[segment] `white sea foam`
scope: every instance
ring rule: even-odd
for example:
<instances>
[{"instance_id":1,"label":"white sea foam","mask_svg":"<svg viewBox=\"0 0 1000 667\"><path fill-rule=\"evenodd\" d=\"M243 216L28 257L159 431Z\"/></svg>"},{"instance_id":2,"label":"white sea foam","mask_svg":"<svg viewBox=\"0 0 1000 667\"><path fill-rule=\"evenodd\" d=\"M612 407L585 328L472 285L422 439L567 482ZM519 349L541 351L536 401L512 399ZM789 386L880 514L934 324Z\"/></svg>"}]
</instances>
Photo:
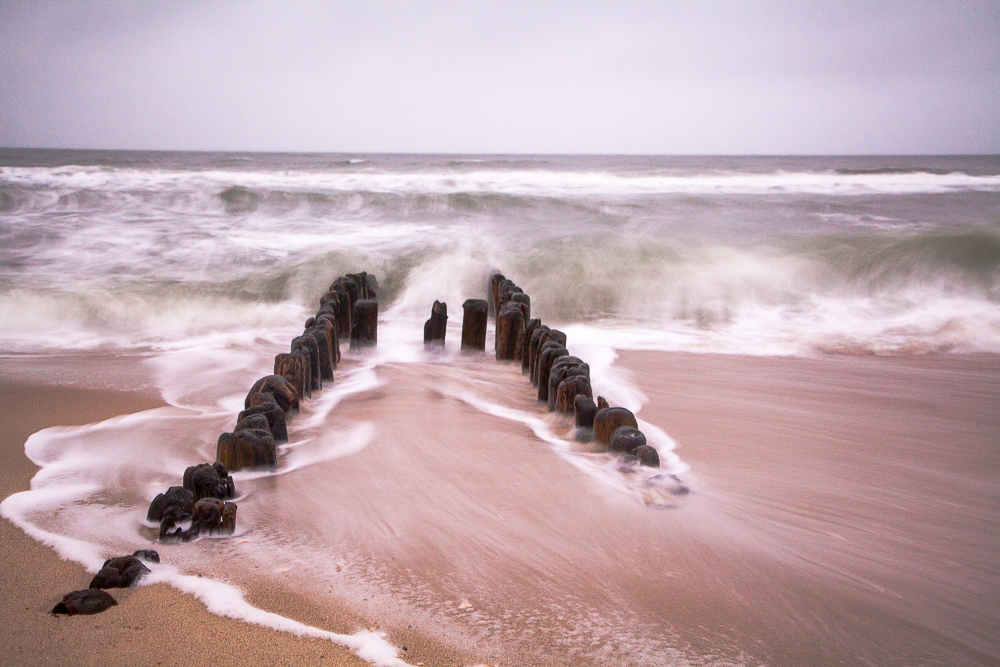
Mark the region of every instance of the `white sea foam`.
<instances>
[{"instance_id":1,"label":"white sea foam","mask_svg":"<svg viewBox=\"0 0 1000 667\"><path fill-rule=\"evenodd\" d=\"M122 294L103 290L72 292L45 292L33 290L17 289L0 293L0 349L27 351L50 349L77 350L111 346L120 348L151 347L162 349L198 346L214 337L231 339L235 342L255 337L270 337L293 321L305 319L303 306L291 301L279 303L243 302L223 297L193 294L184 299L181 295Z\"/></svg>"},{"instance_id":2,"label":"white sea foam","mask_svg":"<svg viewBox=\"0 0 1000 667\"><path fill-rule=\"evenodd\" d=\"M33 515L57 512L63 506L86 498L100 489L97 484L66 484L55 488L34 489L13 494L0 502L0 515L20 528L32 538L54 549L61 558L80 563L90 572L97 572L105 560L98 545L41 528L31 521L29 517Z\"/></svg>"},{"instance_id":3,"label":"white sea foam","mask_svg":"<svg viewBox=\"0 0 1000 667\"><path fill-rule=\"evenodd\" d=\"M850 271L808 255L784 255L768 249L730 248L663 249L663 256L631 256L628 244L592 249L583 244L525 261L524 255L488 237L454 241L414 259L397 284L395 300L382 302L379 355L400 354L403 362L422 338L422 325L434 299L448 303L451 327L461 323L461 304L468 296L482 296L489 267L515 265L512 274L533 299L533 315L547 321L582 322L598 330L616 331L617 345L650 349L757 354L809 354L821 351L884 353L1000 351L1000 291L988 269L938 262L927 251L886 253L880 264L864 257L848 258L864 268ZM103 289L78 291L19 289L0 291L0 350L34 352L50 349L137 348L158 350L217 349L256 340L288 341L310 312L297 295L275 303L243 301L241 297L192 293L147 294ZM301 276L316 283L314 293L326 288L312 277L312 267L302 267Z\"/></svg>"},{"instance_id":4,"label":"white sea foam","mask_svg":"<svg viewBox=\"0 0 1000 667\"><path fill-rule=\"evenodd\" d=\"M362 630L349 636L322 630L258 608L245 601L242 591L228 584L208 578L183 574L175 567L164 564L150 564L151 572L139 585L165 583L200 600L211 613L304 637L323 639L348 647L364 660L380 667L405 667L409 664L398 658L398 649L387 641L384 633L372 630ZM82 501L98 491L101 486L93 484L70 484L30 490L13 494L0 503L0 514L23 530L31 537L52 548L64 559L79 563L90 573L95 573L103 566L105 549L96 544L39 528L29 517L42 513L52 513L69 504Z\"/></svg>"},{"instance_id":5,"label":"white sea foam","mask_svg":"<svg viewBox=\"0 0 1000 667\"><path fill-rule=\"evenodd\" d=\"M562 327L584 344L591 343L623 349L776 356L809 355L819 353L859 354L916 354L934 352L1000 352L1000 306L979 299L921 293L881 299L859 297L811 297L794 306L748 303L723 321L705 327L696 319L663 319L655 323L608 319Z\"/></svg>"},{"instance_id":6,"label":"white sea foam","mask_svg":"<svg viewBox=\"0 0 1000 667\"><path fill-rule=\"evenodd\" d=\"M185 467L196 462L205 447L197 442L161 449L174 438L188 439L213 432L234 415L218 411L218 391L228 382L259 370L258 357L246 351L190 349L165 353L153 363L158 367L157 378L176 407L159 408L79 427L52 427L33 434L25 444L25 454L42 469L33 477L31 490L14 494L0 503L0 513L34 538L55 549L61 557L80 563L91 573L99 570L107 554L147 547L134 532L143 522L144 510L130 503L147 502L152 494L178 481ZM302 636L329 640L347 647L371 664L390 667L406 665L381 631L363 630L351 635L328 632L252 606L238 588L219 581L184 574L176 567L158 564L142 584L166 583L201 600L212 613ZM342 383L319 395L302 421L293 425L293 432L307 431L306 438L294 438L280 468L274 472L236 472L238 482L282 474L361 451L372 440L372 424L360 423L344 434L322 428L325 415L346 396L379 386L371 363L344 374ZM243 524L234 537L241 535L249 528Z\"/></svg>"},{"instance_id":7,"label":"white sea foam","mask_svg":"<svg viewBox=\"0 0 1000 667\"><path fill-rule=\"evenodd\" d=\"M576 197L672 194L705 195L756 194L809 194L840 195L937 193L968 190L994 192L1000 190L1000 175L972 175L960 172L941 174L924 172L874 173L801 172L776 171L768 173L725 172L699 172L683 174L627 174L610 172L533 170L425 171L388 173L372 169L349 173L288 171L256 172L208 170L202 171L179 171L68 166L64 167L0 167L0 182L19 186L98 191L221 190L234 186L283 191L330 192L373 192L393 194L443 194L487 192L521 196Z\"/></svg>"},{"instance_id":8,"label":"white sea foam","mask_svg":"<svg viewBox=\"0 0 1000 667\"><path fill-rule=\"evenodd\" d=\"M539 439L549 444L562 459L603 485L617 492L641 497L644 483L647 479L664 471L674 474L683 474L691 468L676 455L676 443L665 431L651 423L639 421L649 445L656 449L661 463L661 469L642 468L626 476L622 475L612 457L579 453L570 438L558 435L547 419L524 409L501 404L481 396L467 386L446 386L440 392L466 403L482 412L527 426ZM614 338L608 337L599 340L583 326L562 328L567 335L567 344L572 354L587 363L590 368L591 385L595 395L603 395L613 405L627 408L637 415L648 399L630 380L628 371L613 364L618 355L611 343Z\"/></svg>"},{"instance_id":9,"label":"white sea foam","mask_svg":"<svg viewBox=\"0 0 1000 667\"><path fill-rule=\"evenodd\" d=\"M481 398L471 393L467 389L443 388L442 393L462 401L482 412L524 425L530 428L534 435L551 446L554 452L574 467L598 482L603 486L619 494L641 496L643 483L651 477L661 474L664 469L674 474L686 472L689 468L673 451L676 444L665 432L645 422L642 423L648 430L646 443L655 448L660 456L662 469L642 468L626 477L619 472L612 457L597 457L576 453L570 441L557 435L544 419L525 411L501 405Z\"/></svg>"},{"instance_id":10,"label":"white sea foam","mask_svg":"<svg viewBox=\"0 0 1000 667\"><path fill-rule=\"evenodd\" d=\"M614 323L665 349L797 353L825 350L896 352L936 350L993 351L1000 349L1000 247L987 194L1000 190L1000 175L937 169L857 172L815 168L757 171L697 168L631 170L554 168L536 160L537 168L451 168L429 159L413 168L376 159L356 167L313 170L272 168L258 171L116 167L0 167L4 206L0 219L0 349L12 351L186 346L192 338L271 334L307 317L307 307L326 286L327 276L366 268L383 278L384 343L393 337L391 322L423 317L435 298L450 303L454 322L463 299L484 294L485 271L497 267L509 272L533 299L535 314L548 320ZM948 194L947 208L926 195ZM662 200L646 195L698 195Z\"/></svg>"},{"instance_id":11,"label":"white sea foam","mask_svg":"<svg viewBox=\"0 0 1000 667\"><path fill-rule=\"evenodd\" d=\"M306 467L353 455L363 450L371 443L375 430L372 423L360 423L345 432L328 429L309 437L298 439L279 447L280 465L274 470L246 470L233 473L234 480L238 482L285 475Z\"/></svg>"},{"instance_id":12,"label":"white sea foam","mask_svg":"<svg viewBox=\"0 0 1000 667\"><path fill-rule=\"evenodd\" d=\"M398 649L386 640L384 633L376 630L362 630L350 635L340 634L320 629L256 607L246 601L242 591L231 585L207 578L182 574L174 566L164 565L152 565L152 572L142 581L142 585L165 583L200 600L211 613L303 637L323 639L349 648L365 661L380 667L409 667L408 663L398 657Z\"/></svg>"}]
</instances>

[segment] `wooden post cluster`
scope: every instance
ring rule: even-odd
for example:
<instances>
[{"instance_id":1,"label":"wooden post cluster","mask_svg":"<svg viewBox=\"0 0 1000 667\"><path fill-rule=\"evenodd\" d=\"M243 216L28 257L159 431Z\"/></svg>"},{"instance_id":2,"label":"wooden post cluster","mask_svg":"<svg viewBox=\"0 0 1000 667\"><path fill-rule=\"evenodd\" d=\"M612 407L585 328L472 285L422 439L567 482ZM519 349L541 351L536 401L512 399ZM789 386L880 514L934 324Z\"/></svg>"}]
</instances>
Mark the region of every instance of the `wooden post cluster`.
<instances>
[{"instance_id":1,"label":"wooden post cluster","mask_svg":"<svg viewBox=\"0 0 1000 667\"><path fill-rule=\"evenodd\" d=\"M286 419L299 412L299 401L312 398L312 393L334 382L334 372L341 360L341 340L349 336L351 348L375 346L377 339L377 279L366 272L344 274L332 282L320 299L320 306L316 313L306 321L302 335L292 340L289 352L276 355L274 362L274 374L260 379L250 390L233 432L220 436L217 452L218 459L234 470L246 467L274 467L276 463L276 444L288 441Z\"/></svg>"},{"instance_id":2,"label":"wooden post cluster","mask_svg":"<svg viewBox=\"0 0 1000 667\"><path fill-rule=\"evenodd\" d=\"M584 361L568 353L566 333L546 327L540 320L530 318L530 297L512 281L499 273L493 273L490 278L487 300L496 317L496 359L521 361L523 372L537 388L538 401L545 403L550 411L575 415L578 441L595 440L610 451L632 457L643 465L659 468L658 451L648 445L633 414L625 408L609 406L603 397L594 398L590 382L590 368Z\"/></svg>"},{"instance_id":3,"label":"wooden post cluster","mask_svg":"<svg viewBox=\"0 0 1000 667\"><path fill-rule=\"evenodd\" d=\"M374 276L364 272L343 275L333 282L326 294L321 297L321 307L315 319L319 320L325 317L335 324L338 337L349 339L351 349L376 346L377 342L377 320L378 314L377 297L378 283ZM336 354L339 361L339 346Z\"/></svg>"},{"instance_id":4,"label":"wooden post cluster","mask_svg":"<svg viewBox=\"0 0 1000 667\"><path fill-rule=\"evenodd\" d=\"M377 341L377 279L366 272L344 274L334 280L320 299L320 306L315 315L307 320L302 334L292 340L289 352L276 355L274 362L274 374L261 379L252 387L233 433L220 436L217 457L235 471L243 467L274 467L276 463L275 444L288 441L286 419L299 411L299 401L311 398L313 393L334 382L334 372L341 360L341 339L349 337L351 349L374 346Z\"/></svg>"},{"instance_id":5,"label":"wooden post cluster","mask_svg":"<svg viewBox=\"0 0 1000 667\"><path fill-rule=\"evenodd\" d=\"M213 464L203 463L187 468L183 476L182 486L170 487L167 492L158 494L151 503L147 513L147 520L160 522L159 540L167 542L188 542L202 535L223 535L235 532L237 504L225 501L236 496L234 482L225 465L218 461ZM186 530L180 526L189 521L190 525Z\"/></svg>"},{"instance_id":6,"label":"wooden post cluster","mask_svg":"<svg viewBox=\"0 0 1000 667\"><path fill-rule=\"evenodd\" d=\"M319 310L306 321L302 334L292 339L289 353L278 354L274 360L274 373L256 381L245 398L244 409L237 417L233 431L220 434L216 444L216 460L214 464L204 463L188 468L184 475L182 485L171 487L152 501L146 520L160 522L159 540L187 542L205 534L230 534L235 531L237 506L228 500L237 495L230 472L246 468L275 468L277 464L277 445L288 441L288 420L300 411L300 402L334 381L334 371L341 359L340 344L342 332L351 335L356 328L363 330L360 336L375 343L374 322L369 323L366 308L357 309L359 304L375 304L377 283L374 277L362 272L339 277L321 298ZM181 526L189 522L190 526L184 530Z\"/></svg>"},{"instance_id":7,"label":"wooden post cluster","mask_svg":"<svg viewBox=\"0 0 1000 667\"><path fill-rule=\"evenodd\" d=\"M184 472L181 486L172 486L166 491L157 495L149 505L146 520L159 523L159 540L166 542L188 542L204 535L227 535L235 532L236 524L237 504L228 501L236 496L234 481L225 462L218 460L213 464L203 463L188 467ZM245 431L237 429L240 438L244 438L258 446L258 429L253 429L244 423ZM260 413L255 413L253 427L267 423L267 417ZM273 445L273 439L268 431L268 438ZM182 525L189 524L186 530Z\"/></svg>"},{"instance_id":8,"label":"wooden post cluster","mask_svg":"<svg viewBox=\"0 0 1000 667\"><path fill-rule=\"evenodd\" d=\"M501 273L493 273L490 278L490 288L488 296L494 307L496 315L495 353L498 360L520 360L519 345L523 351L525 327L530 320L530 297L512 281L507 279Z\"/></svg>"},{"instance_id":9,"label":"wooden post cluster","mask_svg":"<svg viewBox=\"0 0 1000 667\"><path fill-rule=\"evenodd\" d=\"M227 535L235 532L237 505L228 501L237 495L231 472L250 467L276 468L276 444L288 441L287 420L299 411L301 401L334 381L334 372L340 360L340 339L349 335L352 348L376 345L377 336L377 280L365 272L339 277L320 299L320 307L315 316L307 320L302 334L291 341L290 352L277 355L274 361L274 374L259 379L250 389L233 431L221 434L217 442L216 462L194 465L185 470L181 484L157 495L148 508L146 520L159 523L159 540L167 542L187 542L204 535ZM159 562L158 553L152 550L138 550L131 556L116 557L106 561L87 589L68 593L51 612L55 614L92 614L104 611L118 603L103 589L130 586L150 571L142 562Z\"/></svg>"},{"instance_id":10,"label":"wooden post cluster","mask_svg":"<svg viewBox=\"0 0 1000 667\"><path fill-rule=\"evenodd\" d=\"M163 541L189 541L205 534L230 534L235 531L237 505L226 501L236 496L236 490L230 472L252 467L276 468L278 444L288 441L287 421L299 411L301 400L311 397L313 392L334 381L334 372L340 360L340 336L352 332L352 315L358 303L374 302L377 283L372 276L362 273L339 277L321 298L318 312L306 321L303 333L292 340L289 353L277 354L274 361L274 374L259 379L250 389L232 431L221 434L216 442L216 463L204 463L187 468L181 486L171 487L152 501L146 520L160 522L159 539Z\"/></svg>"}]
</instances>

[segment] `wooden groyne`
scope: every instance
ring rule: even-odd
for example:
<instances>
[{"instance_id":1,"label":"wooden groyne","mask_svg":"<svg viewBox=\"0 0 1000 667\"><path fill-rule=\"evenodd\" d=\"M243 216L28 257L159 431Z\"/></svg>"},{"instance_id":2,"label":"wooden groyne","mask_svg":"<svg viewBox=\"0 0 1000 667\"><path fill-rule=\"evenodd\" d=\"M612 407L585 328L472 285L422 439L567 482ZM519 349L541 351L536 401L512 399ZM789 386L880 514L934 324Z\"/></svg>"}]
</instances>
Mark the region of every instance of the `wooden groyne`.
<instances>
[{"instance_id":1,"label":"wooden groyne","mask_svg":"<svg viewBox=\"0 0 1000 667\"><path fill-rule=\"evenodd\" d=\"M301 403L334 382L345 338L353 350L377 346L378 284L373 276L363 272L339 276L321 297L318 311L306 321L302 333L291 340L288 351L275 356L272 374L258 379L250 388L232 431L220 434L216 444L216 462L196 464L185 469L181 483L157 495L148 507L147 521L159 523L159 542L188 542L203 536L230 535L236 530L237 493L231 473L246 468L277 469L277 445L288 441L288 424L300 411ZM461 351L467 353L485 352L489 316L495 319L494 355L499 362L520 362L522 372L537 389L537 399L550 411L574 416L577 441L595 443L629 463L659 468L658 451L648 445L633 413L625 408L610 406L605 398L592 394L589 365L569 352L566 334L531 318L531 298L513 282L498 272L491 274L485 299L467 299L463 304ZM118 603L104 589L132 586L149 571L143 562L160 562L154 550L140 550L131 555L108 559L87 590L70 592L53 610L53 614L95 614ZM424 345L444 346L448 305L436 300L424 328Z\"/></svg>"},{"instance_id":2,"label":"wooden groyne","mask_svg":"<svg viewBox=\"0 0 1000 667\"><path fill-rule=\"evenodd\" d=\"M276 355L273 374L259 379L250 388L232 431L220 434L216 444L216 462L196 464L185 469L180 485L171 487L156 496L147 510L147 521L159 523L158 540L162 542L188 542L203 536L230 535L236 530L237 504L231 501L237 494L231 472L246 468L276 469L277 465L277 445L288 441L288 422L299 412L301 402L334 382L334 373L341 358L340 345L342 338L349 338L351 349L370 347L377 345L377 282L373 276L363 272L340 276L320 299L320 309L306 321L303 332L290 342L289 352ZM155 550L144 549L127 556L109 558L87 588L69 593L51 611L55 614L92 614L104 611L118 603L105 589L133 587L149 570L145 562L160 562Z\"/></svg>"},{"instance_id":3,"label":"wooden groyne","mask_svg":"<svg viewBox=\"0 0 1000 667\"><path fill-rule=\"evenodd\" d=\"M603 397L595 397L591 386L589 365L569 352L566 334L531 318L531 298L519 287L497 271L490 275L486 299L468 299L463 304L463 317L461 351L466 352L485 352L488 316L492 315L495 321L494 353L497 361L521 362L522 371L537 389L537 398L549 411L575 416L576 440L583 442L595 442L610 452L621 455L626 463L634 462L654 468L661 466L657 450L648 445L633 413L622 407L611 407ZM424 328L424 345L444 344L447 305L436 300Z\"/></svg>"},{"instance_id":4,"label":"wooden groyne","mask_svg":"<svg viewBox=\"0 0 1000 667\"><path fill-rule=\"evenodd\" d=\"M496 318L495 354L498 361L521 361L522 371L537 389L537 399L551 411L574 416L578 441L594 440L609 451L651 467L660 467L657 450L648 445L633 413L622 407L612 407L602 396L595 399L591 385L589 365L569 352L566 334L543 324L540 319L531 319L531 299L519 286L496 271L490 277L487 295Z\"/></svg>"}]
</instances>

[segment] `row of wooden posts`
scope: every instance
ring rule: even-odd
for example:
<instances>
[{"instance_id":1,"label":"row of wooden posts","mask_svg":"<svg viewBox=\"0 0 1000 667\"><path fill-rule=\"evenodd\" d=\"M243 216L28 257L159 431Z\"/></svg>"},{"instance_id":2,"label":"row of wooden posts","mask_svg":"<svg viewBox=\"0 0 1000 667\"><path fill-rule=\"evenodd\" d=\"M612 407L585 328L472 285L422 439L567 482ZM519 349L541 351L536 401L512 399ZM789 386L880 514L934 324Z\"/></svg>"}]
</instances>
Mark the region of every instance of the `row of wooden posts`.
<instances>
[{"instance_id":1,"label":"row of wooden posts","mask_svg":"<svg viewBox=\"0 0 1000 667\"><path fill-rule=\"evenodd\" d=\"M259 379L251 388L232 431L218 436L215 464L204 463L187 469L181 486L172 487L151 502L147 519L160 522L160 539L188 541L202 534L229 534L235 529L236 505L228 501L236 495L230 472L249 467L277 467L276 445L288 441L287 421L299 412L300 402L334 381L334 373L341 359L341 340L348 339L352 349L377 346L378 286L375 277L363 272L338 277L321 297L319 310L306 321L302 334L291 341L289 352L276 354L273 374ZM648 446L632 412L622 407L611 407L605 399L592 393L589 365L568 352L566 334L531 318L531 299L521 288L498 272L491 275L487 299L468 299L463 305L462 352L484 352L489 316L496 318L495 357L502 361L518 361L537 389L537 398L551 411L575 415L576 438L584 443L592 440L614 452L634 457L644 465L659 466L657 451ZM423 331L426 345L444 345L447 327L447 305L435 300ZM189 529L180 527L191 520Z\"/></svg>"},{"instance_id":2,"label":"row of wooden posts","mask_svg":"<svg viewBox=\"0 0 1000 667\"><path fill-rule=\"evenodd\" d=\"M160 523L159 539L163 541L190 541L201 535L230 534L235 530L237 505L228 501L237 495L231 472L250 467L275 468L277 463L277 445L288 441L287 421L299 412L300 402L334 380L333 372L340 360L340 339L350 337L352 348L376 345L377 313L376 280L365 273L344 275L333 282L320 301L320 309L306 323L302 334L291 341L289 352L277 355L274 362L274 374L261 378L251 387L233 430L219 435L216 446L216 461L190 467L185 471L181 485L171 487L153 500L147 513L147 520Z\"/></svg>"},{"instance_id":3,"label":"row of wooden posts","mask_svg":"<svg viewBox=\"0 0 1000 667\"><path fill-rule=\"evenodd\" d=\"M257 381L245 399L245 410L239 414L234 432L221 434L217 444L217 459L231 469L276 465L276 444L288 441L286 421L299 411L299 403L334 381L334 373L341 359L340 340L349 340L351 349L376 346L377 340L377 281L369 274L362 272L338 277L321 298L319 311L306 321L302 334L291 341L289 352L276 355L274 362L274 373Z\"/></svg>"},{"instance_id":4,"label":"row of wooden posts","mask_svg":"<svg viewBox=\"0 0 1000 667\"><path fill-rule=\"evenodd\" d=\"M335 281L321 299L319 311L307 321L302 335L292 340L289 353L276 355L274 374L260 379L252 386L232 432L223 433L218 439L215 464L203 463L186 468L181 484L157 495L148 507L147 520L159 523L159 540L185 542L204 535L226 535L235 532L237 505L229 500L237 495L231 472L246 467L276 467L276 444L288 441L287 421L299 411L300 398L308 398L326 382L331 383L340 357L339 340L350 335L351 348L375 346L377 325L376 280L365 273L345 275ZM70 592L51 610L55 614L96 614L116 605L116 600L104 589L130 587L150 571L143 562L159 562L157 551L142 549L132 554L108 559L86 589Z\"/></svg>"},{"instance_id":5,"label":"row of wooden posts","mask_svg":"<svg viewBox=\"0 0 1000 667\"><path fill-rule=\"evenodd\" d=\"M576 437L581 442L596 441L599 445L647 466L659 467L659 458L656 449L648 445L633 413L625 408L610 406L605 398L598 396L595 401L591 386L589 365L569 353L566 334L542 324L541 319L531 319L531 299L520 287L497 271L490 276L487 299L469 299L463 303L463 316L461 350L470 352L485 351L488 316L492 313L495 318L494 352L498 361L521 361L522 371L537 388L537 397L550 411L575 415ZM443 345L445 340L447 313L447 305L436 300L424 328L424 345Z\"/></svg>"},{"instance_id":6,"label":"row of wooden posts","mask_svg":"<svg viewBox=\"0 0 1000 667\"><path fill-rule=\"evenodd\" d=\"M186 468L181 483L156 496L149 506L146 520L158 522L160 541L190 541L202 535L232 534L236 527L236 488L230 472L249 467L276 467L276 445L288 441L287 421L299 412L300 402L334 381L333 373L341 359L340 341L349 338L351 350L377 345L377 280L363 272L339 277L321 298L319 311L307 320L303 333L291 341L290 352L276 355L273 374L259 379L251 388L233 430L218 437L215 464L203 463ZM489 315L493 314L496 322L495 353L497 360L522 362L522 370L538 388L538 400L547 403L549 410L574 415L578 441L595 441L644 465L659 466L656 450L648 446L633 414L625 408L611 407L603 397L593 398L588 364L568 353L566 335L530 318L531 299L520 287L497 272L491 275L487 299L469 299L463 304L462 351L484 353ZM95 614L118 603L103 589L130 586L149 571L141 561L160 562L156 551L141 549L132 555L108 559L88 589L68 593L52 612L63 614ZM428 345L445 345L447 304L435 300L424 328L424 342Z\"/></svg>"}]
</instances>

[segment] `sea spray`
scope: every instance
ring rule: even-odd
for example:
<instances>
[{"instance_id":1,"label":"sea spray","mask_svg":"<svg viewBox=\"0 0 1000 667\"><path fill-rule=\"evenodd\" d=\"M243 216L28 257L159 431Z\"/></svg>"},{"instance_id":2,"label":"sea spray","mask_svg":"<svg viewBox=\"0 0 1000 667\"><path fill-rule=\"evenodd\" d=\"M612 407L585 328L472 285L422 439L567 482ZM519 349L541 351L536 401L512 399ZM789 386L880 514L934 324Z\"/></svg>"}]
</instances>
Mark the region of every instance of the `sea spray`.
<instances>
[{"instance_id":1,"label":"sea spray","mask_svg":"<svg viewBox=\"0 0 1000 667\"><path fill-rule=\"evenodd\" d=\"M547 320L615 328L628 340L633 329L660 333L661 349L759 354L972 352L1000 350L1000 164L990 157L920 158L667 158L383 156L300 156L180 154L2 151L0 161L0 349L7 351L168 348L194 337L253 332L266 337L309 307L329 277L366 265L383 279L379 298L392 317L419 317L436 298L459 306L492 267L506 267L537 303L533 314ZM653 346L657 336L644 336L642 346Z\"/></svg>"}]
</instances>

